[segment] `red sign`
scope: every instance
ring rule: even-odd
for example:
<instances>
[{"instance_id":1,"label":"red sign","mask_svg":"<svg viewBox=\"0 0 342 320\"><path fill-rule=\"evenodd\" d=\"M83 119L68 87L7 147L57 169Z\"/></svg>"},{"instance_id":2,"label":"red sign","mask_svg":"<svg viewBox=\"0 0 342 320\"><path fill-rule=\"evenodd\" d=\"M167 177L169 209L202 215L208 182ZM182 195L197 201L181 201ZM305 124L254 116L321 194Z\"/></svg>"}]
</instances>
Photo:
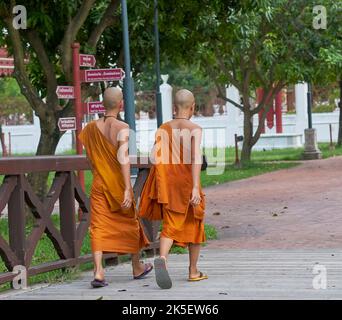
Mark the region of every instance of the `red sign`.
<instances>
[{"instance_id":1,"label":"red sign","mask_svg":"<svg viewBox=\"0 0 342 320\"><path fill-rule=\"evenodd\" d=\"M79 54L79 63L81 67L94 67L96 63L96 60L94 55L86 54Z\"/></svg>"},{"instance_id":2,"label":"red sign","mask_svg":"<svg viewBox=\"0 0 342 320\"><path fill-rule=\"evenodd\" d=\"M4 48L0 48L0 77L3 76L7 76L11 75L14 71L14 60L13 58L8 56L8 53L6 49Z\"/></svg>"},{"instance_id":3,"label":"red sign","mask_svg":"<svg viewBox=\"0 0 342 320\"><path fill-rule=\"evenodd\" d=\"M76 118L74 117L67 117L65 118L60 118L58 121L58 126L60 131L75 130L76 130Z\"/></svg>"},{"instance_id":4,"label":"red sign","mask_svg":"<svg viewBox=\"0 0 342 320\"><path fill-rule=\"evenodd\" d=\"M59 99L73 99L75 98L74 91L74 87L72 86L57 86L56 93Z\"/></svg>"},{"instance_id":5,"label":"red sign","mask_svg":"<svg viewBox=\"0 0 342 320\"><path fill-rule=\"evenodd\" d=\"M101 101L96 101L94 102L88 102L87 105L87 110L88 114L105 113L106 110L105 109Z\"/></svg>"},{"instance_id":6,"label":"red sign","mask_svg":"<svg viewBox=\"0 0 342 320\"><path fill-rule=\"evenodd\" d=\"M114 68L110 69L97 69L83 70L83 81L86 82L111 81L115 81L122 80L124 77L124 73L123 69L119 68Z\"/></svg>"}]
</instances>

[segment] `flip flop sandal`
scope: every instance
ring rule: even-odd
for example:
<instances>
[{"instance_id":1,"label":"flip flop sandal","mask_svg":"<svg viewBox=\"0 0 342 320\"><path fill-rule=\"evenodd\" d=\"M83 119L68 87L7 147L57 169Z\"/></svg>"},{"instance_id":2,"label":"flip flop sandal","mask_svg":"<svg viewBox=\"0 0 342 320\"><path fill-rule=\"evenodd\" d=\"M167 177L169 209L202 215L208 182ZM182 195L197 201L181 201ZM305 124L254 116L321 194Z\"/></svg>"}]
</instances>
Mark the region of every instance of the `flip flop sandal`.
<instances>
[{"instance_id":1,"label":"flip flop sandal","mask_svg":"<svg viewBox=\"0 0 342 320\"><path fill-rule=\"evenodd\" d=\"M94 279L95 280L91 281L91 284L92 288L100 288L108 286L108 283L103 279L104 280Z\"/></svg>"},{"instance_id":2,"label":"flip flop sandal","mask_svg":"<svg viewBox=\"0 0 342 320\"><path fill-rule=\"evenodd\" d=\"M147 264L145 264L145 269L143 273L137 276L134 276L133 279L136 280L142 279L147 275L153 270L153 265L149 263Z\"/></svg>"},{"instance_id":3,"label":"flip flop sandal","mask_svg":"<svg viewBox=\"0 0 342 320\"><path fill-rule=\"evenodd\" d=\"M198 277L190 278L189 276L188 281L192 282L199 281L203 280L208 279L208 276L205 274L201 272L200 271L200 275Z\"/></svg>"},{"instance_id":4,"label":"flip flop sandal","mask_svg":"<svg viewBox=\"0 0 342 320\"><path fill-rule=\"evenodd\" d=\"M156 281L158 285L161 289L170 289L172 286L172 282L167 269L166 267L166 263L165 259L161 258L156 258L154 261L154 265L155 271Z\"/></svg>"}]
</instances>

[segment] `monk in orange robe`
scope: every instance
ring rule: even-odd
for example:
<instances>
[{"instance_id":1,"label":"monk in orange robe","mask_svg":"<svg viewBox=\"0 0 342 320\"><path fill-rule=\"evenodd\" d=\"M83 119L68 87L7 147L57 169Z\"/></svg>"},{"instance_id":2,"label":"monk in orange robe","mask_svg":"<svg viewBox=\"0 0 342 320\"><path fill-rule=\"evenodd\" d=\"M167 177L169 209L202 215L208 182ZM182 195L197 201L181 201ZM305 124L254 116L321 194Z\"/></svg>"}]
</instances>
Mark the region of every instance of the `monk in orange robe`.
<instances>
[{"instance_id":1,"label":"monk in orange robe","mask_svg":"<svg viewBox=\"0 0 342 320\"><path fill-rule=\"evenodd\" d=\"M189 248L189 281L197 281L209 278L197 269L197 264L200 251L201 243L205 242L204 224L203 220L204 216L205 202L200 183L200 176L202 157L200 148L202 129L190 120L194 112L195 100L191 92L183 89L177 92L175 100L176 113L174 119L161 125L156 134L156 141L152 154L154 163L144 186L139 205L139 215L150 220L162 220L162 231L160 235L160 257L155 259L154 263L157 283L162 289L171 288L172 282L167 269L167 260L169 252L173 244Z\"/></svg>"},{"instance_id":2,"label":"monk in orange robe","mask_svg":"<svg viewBox=\"0 0 342 320\"><path fill-rule=\"evenodd\" d=\"M130 166L128 154L128 143L129 129L127 124L116 119L123 103L122 91L118 88L107 88L104 94L104 106L107 114L102 118L87 125L80 134L79 137L85 147L87 154L92 166L93 178L90 197L91 211L90 236L94 262L94 279L91 283L93 287L102 287L107 285L104 279L104 270L102 264L102 258L103 252L108 252L121 254L128 253L132 254L133 279L140 279L150 272L154 267L150 264L144 264L139 261L139 251L149 244L139 220L135 205L130 177Z\"/></svg>"}]
</instances>

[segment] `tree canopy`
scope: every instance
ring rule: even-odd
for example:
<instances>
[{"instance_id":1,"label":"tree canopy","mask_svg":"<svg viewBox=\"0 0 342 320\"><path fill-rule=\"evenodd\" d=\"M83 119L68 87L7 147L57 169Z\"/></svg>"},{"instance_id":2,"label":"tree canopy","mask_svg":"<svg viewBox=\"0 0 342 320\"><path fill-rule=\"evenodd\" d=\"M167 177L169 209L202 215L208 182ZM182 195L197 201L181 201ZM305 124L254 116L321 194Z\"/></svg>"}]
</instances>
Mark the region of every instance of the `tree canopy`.
<instances>
[{"instance_id":1,"label":"tree canopy","mask_svg":"<svg viewBox=\"0 0 342 320\"><path fill-rule=\"evenodd\" d=\"M269 108L268 101L287 84L305 80L309 81L330 80L340 71L341 51L341 0L323 0L319 3L326 8L328 20L327 29L317 29L312 25L316 15L313 8L318 4L312 0L227 0L159 0L159 20L162 69L169 65L186 71L196 65L192 80L208 81L209 86L215 85L225 100L224 85L231 84L238 88L242 96L243 105L233 102L245 114L244 151L247 159L262 130L261 124L254 133L251 123L253 115L262 111L263 121ZM0 0L0 27L3 32L0 45L6 44L14 56L16 70L14 74L24 95L41 120L42 132L37 154L53 154L61 134L57 127L58 118L73 114L72 103L59 101L55 93L57 84L71 84L72 76L71 44L75 41L81 42L81 52L96 53L98 67L122 66L123 59L120 0L46 1L31 0L25 1L28 17L27 30L16 30L12 25L12 8L17 2ZM144 82L151 86L153 77L146 82L145 71L154 69L153 1L129 0L128 4L130 37L133 73L139 85ZM250 104L250 98L254 98L256 87L263 87L265 91L264 99L255 107ZM99 86L83 86L83 98L100 93ZM186 83L187 75L183 74L182 84ZM321 76L325 69L327 76ZM25 58L29 58L29 62L25 64Z\"/></svg>"},{"instance_id":2,"label":"tree canopy","mask_svg":"<svg viewBox=\"0 0 342 320\"><path fill-rule=\"evenodd\" d=\"M22 122L28 122L32 120L32 110L26 99L20 94L20 90L18 85L14 79L10 78L0 78L0 125L7 122L4 120L7 119L11 116L18 119L14 124L22 124ZM23 114L25 118L19 119Z\"/></svg>"},{"instance_id":3,"label":"tree canopy","mask_svg":"<svg viewBox=\"0 0 342 320\"><path fill-rule=\"evenodd\" d=\"M325 29L317 29L313 26L317 13L313 12L317 1L305 0L271 0L241 1L237 3L215 0L213 1L187 1L185 5L176 1L171 4L163 3L167 11L172 9L177 11L168 22L170 26L181 25L181 37L172 38L172 31L164 40L173 47L169 57L175 61L184 61L184 58L199 63L201 70L210 77L217 87L221 97L232 103L244 112L244 129L243 160L249 160L251 148L258 140L262 131L265 118L270 106L269 102L284 86L302 81L313 81L317 79L329 60L335 69L341 50L341 42L337 41L338 31L331 32ZM340 18L341 1L324 0L320 2L327 10L329 28L333 28ZM224 87L228 84L232 84L239 90L242 97L242 104L236 103L225 96ZM265 93L262 100L255 106L250 104L251 98L255 98L255 90L259 87L264 88ZM253 132L252 120L254 115L261 112L261 120L257 130Z\"/></svg>"}]
</instances>

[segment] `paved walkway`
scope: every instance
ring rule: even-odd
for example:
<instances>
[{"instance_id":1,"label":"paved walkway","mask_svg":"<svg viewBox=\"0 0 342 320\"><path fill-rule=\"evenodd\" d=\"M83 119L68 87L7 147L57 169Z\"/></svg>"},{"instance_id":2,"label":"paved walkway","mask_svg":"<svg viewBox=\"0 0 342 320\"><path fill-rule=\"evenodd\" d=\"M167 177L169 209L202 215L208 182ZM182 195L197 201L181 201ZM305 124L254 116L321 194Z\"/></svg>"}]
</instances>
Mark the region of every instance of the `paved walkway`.
<instances>
[{"instance_id":1,"label":"paved walkway","mask_svg":"<svg viewBox=\"0 0 342 320\"><path fill-rule=\"evenodd\" d=\"M220 240L211 242L209 248L263 249L272 248L284 249L299 248L342 248L342 156L323 160L318 160L302 163L298 167L276 171L247 179L207 188L205 191L207 198L206 222L215 225L219 231Z\"/></svg>"},{"instance_id":2,"label":"paved walkway","mask_svg":"<svg viewBox=\"0 0 342 320\"><path fill-rule=\"evenodd\" d=\"M197 299L203 300L222 299L342 299L342 250L234 250L208 249L202 250L200 265L201 269L209 274L209 280L193 283L186 282L187 264L187 255L174 255L170 257L170 271L174 285L170 290L162 290L157 287L153 274L146 279L137 281L130 278L131 268L129 264L124 264L106 269L109 287L98 289L90 289L91 272L84 273L80 279L71 283L51 285L41 289L13 292L0 295L0 299L32 299L36 300L55 299L120 299L137 300L174 299L180 300ZM327 274L327 289L314 289L313 284L314 275L313 270L316 263L324 267Z\"/></svg>"},{"instance_id":3,"label":"paved walkway","mask_svg":"<svg viewBox=\"0 0 342 320\"><path fill-rule=\"evenodd\" d=\"M13 291L0 295L0 299L182 299L342 299L342 156L325 160L306 162L297 167L270 173L248 179L212 187L206 189L207 201L207 213L206 222L213 224L219 229L219 240L211 241L203 251L201 257L201 269L209 274L209 280L197 283L186 282L187 260L186 255L173 255L170 259L170 271L174 280L174 287L170 290L160 290L156 285L152 276L145 280L137 281L130 280L130 265L125 264L107 269L107 276L110 286L99 290L90 290L89 285L92 273L84 273L78 281L23 291ZM313 289L313 268L317 264L327 272L327 289Z\"/></svg>"}]
</instances>

